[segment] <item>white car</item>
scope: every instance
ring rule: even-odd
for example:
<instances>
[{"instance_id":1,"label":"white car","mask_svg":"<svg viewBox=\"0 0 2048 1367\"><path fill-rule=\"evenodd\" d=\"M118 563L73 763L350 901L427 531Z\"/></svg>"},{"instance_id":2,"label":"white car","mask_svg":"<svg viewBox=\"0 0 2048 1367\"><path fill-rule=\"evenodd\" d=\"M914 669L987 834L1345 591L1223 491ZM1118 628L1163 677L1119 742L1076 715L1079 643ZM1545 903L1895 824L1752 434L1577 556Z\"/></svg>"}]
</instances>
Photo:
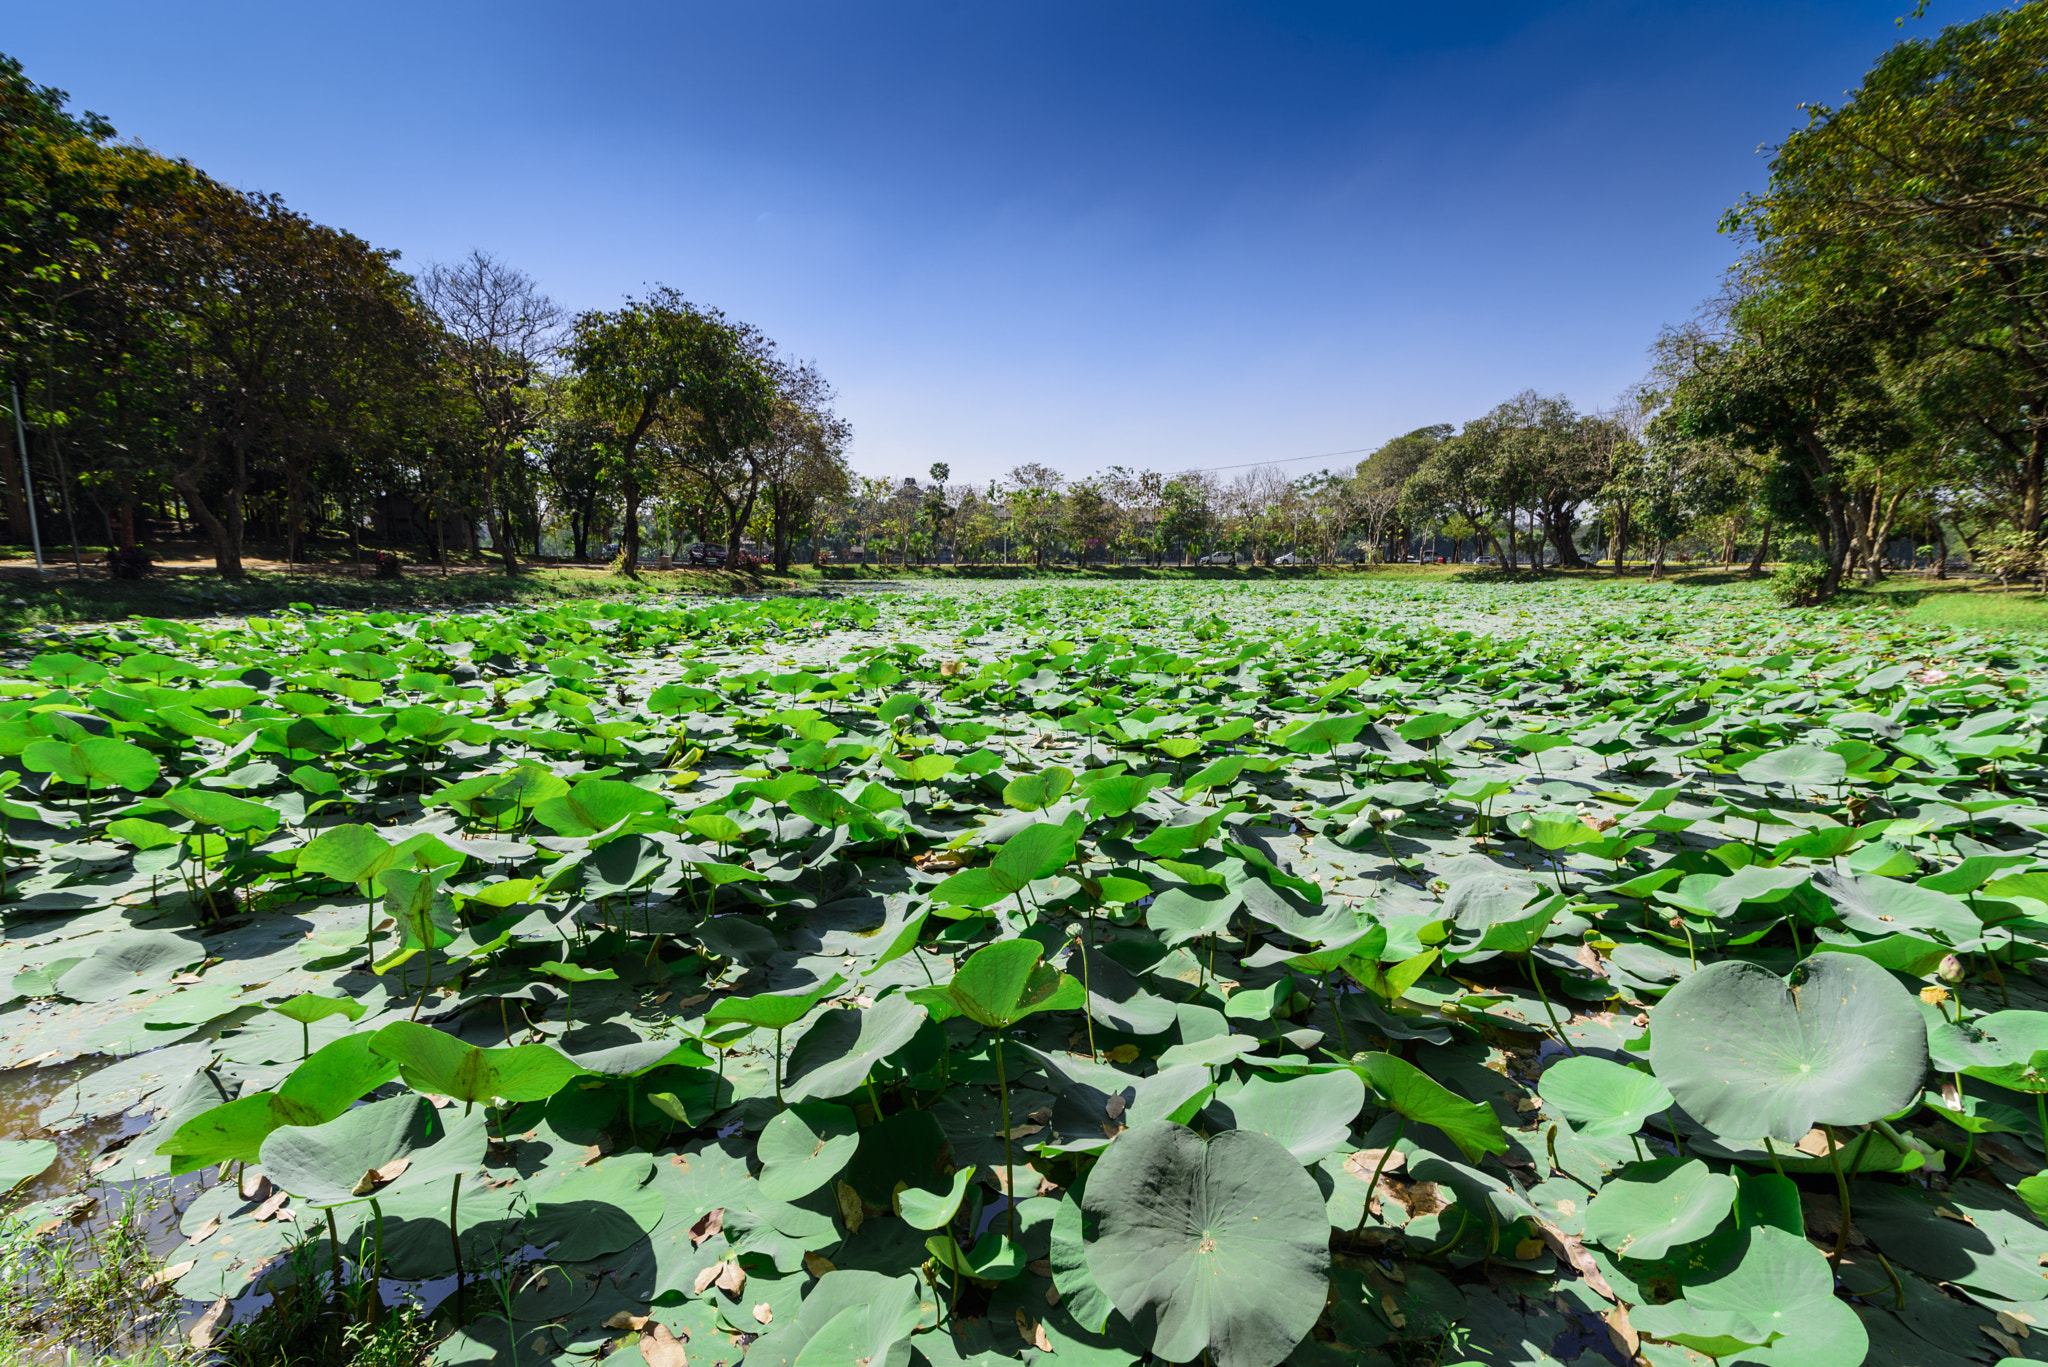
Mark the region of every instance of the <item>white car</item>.
<instances>
[{"instance_id":1,"label":"white car","mask_svg":"<svg viewBox=\"0 0 2048 1367\"><path fill-rule=\"evenodd\" d=\"M1235 565L1235 553L1228 551L1217 551L1202 557L1197 561L1197 565Z\"/></svg>"},{"instance_id":2,"label":"white car","mask_svg":"<svg viewBox=\"0 0 2048 1367\"><path fill-rule=\"evenodd\" d=\"M1307 556L1301 556L1294 552L1290 552L1272 561L1275 566L1311 566L1315 564L1314 558Z\"/></svg>"}]
</instances>

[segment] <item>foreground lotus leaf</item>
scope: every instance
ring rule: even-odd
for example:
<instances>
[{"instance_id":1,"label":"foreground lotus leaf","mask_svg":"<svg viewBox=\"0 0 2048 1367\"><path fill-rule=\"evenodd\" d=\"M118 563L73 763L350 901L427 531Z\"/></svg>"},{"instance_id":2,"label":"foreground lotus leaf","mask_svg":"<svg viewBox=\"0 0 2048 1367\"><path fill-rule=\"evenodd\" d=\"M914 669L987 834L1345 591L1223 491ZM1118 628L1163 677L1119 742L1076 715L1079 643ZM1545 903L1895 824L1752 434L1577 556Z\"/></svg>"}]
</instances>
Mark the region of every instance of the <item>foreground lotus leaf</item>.
<instances>
[{"instance_id":1,"label":"foreground lotus leaf","mask_svg":"<svg viewBox=\"0 0 2048 1367\"><path fill-rule=\"evenodd\" d=\"M1882 966L1851 956L1825 953L1803 961L1786 980L1753 963L1731 960L1711 964L1682 981L1651 1011L1651 1063L1659 1079L1692 1117L1714 1133L1740 1139L1768 1138L1793 1145L1817 1124L1859 1125L1898 1112L1917 1097L1927 1066L1927 1032L1911 995Z\"/></svg>"},{"instance_id":2,"label":"foreground lotus leaf","mask_svg":"<svg viewBox=\"0 0 2048 1367\"><path fill-rule=\"evenodd\" d=\"M1087 1266L1093 1279L1158 1356L1174 1362L1209 1355L1218 1367L1274 1367L1290 1354L1322 1313L1329 1268L1328 1231L1320 1191L1292 1154L1275 1140L1247 1131L1227 1131L1207 1141L1184 1126L1159 1121L1120 1135L1091 1173L1081 1209L1094 1228L1087 1238Z\"/></svg>"},{"instance_id":3,"label":"foreground lotus leaf","mask_svg":"<svg viewBox=\"0 0 2048 1367\"><path fill-rule=\"evenodd\" d=\"M1740 1255L1724 1276L1685 1287L1684 1299L1663 1305L1638 1305L1629 1312L1635 1326L1642 1334L1691 1345L1725 1363L1746 1363L1764 1367L1861 1367L1869 1346L1868 1336L1853 1310L1833 1296L1833 1276L1824 1256L1803 1238L1768 1225L1745 1230Z\"/></svg>"},{"instance_id":4,"label":"foreground lotus leaf","mask_svg":"<svg viewBox=\"0 0 2048 1367\"><path fill-rule=\"evenodd\" d=\"M434 1028L403 1020L382 1028L371 1037L371 1048L398 1064L407 1084L425 1092L448 1096L472 1105L499 1099L509 1102L543 1100L553 1095L582 1071L553 1046L537 1044L498 1049L478 1049Z\"/></svg>"},{"instance_id":5,"label":"foreground lotus leaf","mask_svg":"<svg viewBox=\"0 0 2048 1367\"><path fill-rule=\"evenodd\" d=\"M1585 1234L1616 1254L1646 1261L1663 1258L1674 1245L1692 1242L1710 1234L1734 1205L1738 1181L1732 1176L1711 1172L1704 1162L1673 1157L1632 1164L1611 1176L1585 1211Z\"/></svg>"},{"instance_id":6,"label":"foreground lotus leaf","mask_svg":"<svg viewBox=\"0 0 2048 1367\"><path fill-rule=\"evenodd\" d=\"M447 1134L434 1108L421 1096L406 1094L363 1105L321 1125L285 1125L264 1138L259 1157L266 1172L279 1187L306 1203L325 1207L373 1197L385 1182L396 1180L405 1170L394 1167ZM481 1158L482 1144L476 1144L476 1157Z\"/></svg>"}]
</instances>

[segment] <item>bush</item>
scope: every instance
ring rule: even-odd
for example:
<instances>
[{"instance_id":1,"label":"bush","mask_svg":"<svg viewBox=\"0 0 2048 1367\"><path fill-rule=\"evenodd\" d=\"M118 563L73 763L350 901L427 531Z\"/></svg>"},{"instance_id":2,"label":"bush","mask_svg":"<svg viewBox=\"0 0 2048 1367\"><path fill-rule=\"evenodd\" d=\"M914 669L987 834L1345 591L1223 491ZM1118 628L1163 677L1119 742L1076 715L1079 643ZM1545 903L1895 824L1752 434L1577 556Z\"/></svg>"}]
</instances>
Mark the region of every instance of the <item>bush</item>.
<instances>
[{"instance_id":1,"label":"bush","mask_svg":"<svg viewBox=\"0 0 2048 1367\"><path fill-rule=\"evenodd\" d=\"M1984 570L1998 579L2003 587L2015 581L2024 582L2041 574L2048 563L2048 547L2044 547L2044 537L2015 528L2006 528L1984 539L1973 550L1972 559Z\"/></svg>"},{"instance_id":2,"label":"bush","mask_svg":"<svg viewBox=\"0 0 2048 1367\"><path fill-rule=\"evenodd\" d=\"M148 572L153 562L153 557L140 546L111 548L105 557L112 579L135 580L143 578Z\"/></svg>"},{"instance_id":3,"label":"bush","mask_svg":"<svg viewBox=\"0 0 2048 1367\"><path fill-rule=\"evenodd\" d=\"M376 555L375 566L375 577L379 579L399 579L402 575L403 563L396 554L389 552L381 552Z\"/></svg>"},{"instance_id":4,"label":"bush","mask_svg":"<svg viewBox=\"0 0 2048 1367\"><path fill-rule=\"evenodd\" d=\"M1823 591L1828 567L1814 562L1794 562L1780 567L1773 573L1771 587L1774 596L1781 604L1794 607L1815 605L1826 596Z\"/></svg>"}]
</instances>

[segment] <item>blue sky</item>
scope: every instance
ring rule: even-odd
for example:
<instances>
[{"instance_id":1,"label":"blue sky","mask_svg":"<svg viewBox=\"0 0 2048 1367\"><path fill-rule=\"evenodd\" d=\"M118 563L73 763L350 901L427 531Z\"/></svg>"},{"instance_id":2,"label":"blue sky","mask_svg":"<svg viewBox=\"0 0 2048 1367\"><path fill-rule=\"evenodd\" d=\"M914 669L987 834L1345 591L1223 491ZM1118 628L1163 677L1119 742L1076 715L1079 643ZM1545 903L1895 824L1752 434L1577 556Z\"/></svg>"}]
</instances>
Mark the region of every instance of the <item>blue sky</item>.
<instances>
[{"instance_id":1,"label":"blue sky","mask_svg":"<svg viewBox=\"0 0 2048 1367\"><path fill-rule=\"evenodd\" d=\"M935 459L980 482L1032 459L1080 476L1117 462L1160 469L1216 467L1367 447L1428 422L1459 422L1528 386L1599 408L1642 373L1648 341L1709 294L1737 247L1714 231L1720 210L1764 179L1759 148L1798 124L1800 102L1836 100L1893 41L1910 0L1263 5L1053 0L416 4L10 3L3 47L129 135L425 263L481 246L530 271L565 306L604 307L656 280L757 324L836 381L863 473L919 474ZM1936 0L1914 34L1982 12Z\"/></svg>"}]
</instances>

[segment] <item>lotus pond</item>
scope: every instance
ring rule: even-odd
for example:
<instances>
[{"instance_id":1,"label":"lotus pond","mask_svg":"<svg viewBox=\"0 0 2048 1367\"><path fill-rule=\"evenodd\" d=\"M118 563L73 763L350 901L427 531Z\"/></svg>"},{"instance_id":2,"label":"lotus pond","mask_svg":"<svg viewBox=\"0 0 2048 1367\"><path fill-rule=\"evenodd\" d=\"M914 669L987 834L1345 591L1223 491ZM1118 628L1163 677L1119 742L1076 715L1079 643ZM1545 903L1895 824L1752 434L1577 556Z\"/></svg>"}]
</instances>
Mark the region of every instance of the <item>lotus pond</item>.
<instances>
[{"instance_id":1,"label":"lotus pond","mask_svg":"<svg viewBox=\"0 0 2048 1367\"><path fill-rule=\"evenodd\" d=\"M1807 1367L2048 1360L2048 830L2044 646L1835 613L1784 613L1747 588L1317 583L955 587L883 595L120 624L30 632L0 649L4 1174L15 1238L63 1240L125 1191L172 1201L152 1293L183 1312L176 1347L244 1362L266 1315L368 1325L423 1301L438 1364L1123 1365L1751 1363Z\"/></svg>"}]
</instances>

